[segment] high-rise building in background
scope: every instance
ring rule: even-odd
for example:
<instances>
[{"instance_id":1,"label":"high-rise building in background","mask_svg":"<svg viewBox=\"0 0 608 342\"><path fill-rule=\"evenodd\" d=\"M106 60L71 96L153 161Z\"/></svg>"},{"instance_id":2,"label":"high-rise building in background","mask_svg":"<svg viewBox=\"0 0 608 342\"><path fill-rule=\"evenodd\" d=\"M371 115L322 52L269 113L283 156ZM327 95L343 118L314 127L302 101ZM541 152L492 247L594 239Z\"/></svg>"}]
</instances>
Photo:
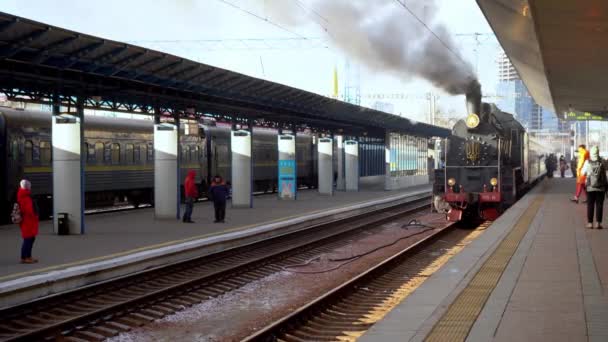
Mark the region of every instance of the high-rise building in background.
<instances>
[{"instance_id":1,"label":"high-rise building in background","mask_svg":"<svg viewBox=\"0 0 608 342\"><path fill-rule=\"evenodd\" d=\"M506 112L513 113L518 121L531 132L538 131L548 131L552 132L569 130L570 126L568 122L559 119L553 112L538 105L531 96L526 87L505 53L501 52L497 61L499 81L497 89L498 100L497 105L500 109Z\"/></svg>"}]
</instances>

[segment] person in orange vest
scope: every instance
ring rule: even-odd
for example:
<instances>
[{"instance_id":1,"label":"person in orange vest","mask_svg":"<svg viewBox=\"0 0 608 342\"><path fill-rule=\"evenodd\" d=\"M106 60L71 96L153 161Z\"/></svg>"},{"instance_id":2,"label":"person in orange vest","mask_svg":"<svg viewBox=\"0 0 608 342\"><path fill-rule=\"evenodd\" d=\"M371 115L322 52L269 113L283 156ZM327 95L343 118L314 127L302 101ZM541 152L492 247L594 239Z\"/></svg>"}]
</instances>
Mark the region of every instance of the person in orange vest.
<instances>
[{"instance_id":1,"label":"person in orange vest","mask_svg":"<svg viewBox=\"0 0 608 342\"><path fill-rule=\"evenodd\" d=\"M589 158L589 152L586 148L586 146L582 144L583 145L579 145L578 152L577 164L576 175L577 173L576 191L574 197L570 200L578 204L580 198L581 192L585 192L585 199L587 196L585 187L586 181L586 175L583 174L582 171L583 166Z\"/></svg>"}]
</instances>

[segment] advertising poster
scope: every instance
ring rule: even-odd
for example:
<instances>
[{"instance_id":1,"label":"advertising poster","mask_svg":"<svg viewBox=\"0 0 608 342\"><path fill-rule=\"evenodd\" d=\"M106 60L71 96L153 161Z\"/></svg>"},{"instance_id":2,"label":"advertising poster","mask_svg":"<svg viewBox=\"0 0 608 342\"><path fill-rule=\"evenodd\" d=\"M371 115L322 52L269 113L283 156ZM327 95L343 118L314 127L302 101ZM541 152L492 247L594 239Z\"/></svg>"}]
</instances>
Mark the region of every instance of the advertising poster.
<instances>
[{"instance_id":1,"label":"advertising poster","mask_svg":"<svg viewBox=\"0 0 608 342\"><path fill-rule=\"evenodd\" d=\"M280 199L295 199L296 193L296 185L297 181L296 176L296 161L293 159L285 159L283 160L279 160L278 165L279 171L278 169L279 178L278 176L279 194Z\"/></svg>"}]
</instances>

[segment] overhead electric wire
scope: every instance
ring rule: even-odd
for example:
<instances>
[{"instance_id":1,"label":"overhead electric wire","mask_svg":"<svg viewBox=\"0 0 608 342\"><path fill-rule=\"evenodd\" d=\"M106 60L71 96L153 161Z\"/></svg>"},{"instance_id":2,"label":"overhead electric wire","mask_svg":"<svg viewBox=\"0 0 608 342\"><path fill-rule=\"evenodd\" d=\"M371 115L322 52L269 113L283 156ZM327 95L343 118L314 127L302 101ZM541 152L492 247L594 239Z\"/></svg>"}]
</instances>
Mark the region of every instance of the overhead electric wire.
<instances>
[{"instance_id":1,"label":"overhead electric wire","mask_svg":"<svg viewBox=\"0 0 608 342\"><path fill-rule=\"evenodd\" d=\"M405 3L400 0L394 0L399 4L408 12L421 24L440 42L443 46L455 56L464 64L468 66L469 64L457 53L451 49L449 45L444 42L431 28L412 11Z\"/></svg>"},{"instance_id":2,"label":"overhead electric wire","mask_svg":"<svg viewBox=\"0 0 608 342\"><path fill-rule=\"evenodd\" d=\"M308 38L288 29L289 28L287 28L259 15L255 13L241 7L235 4L225 0L217 0L234 8L246 13L268 23L285 31L304 39L308 39Z\"/></svg>"}]
</instances>

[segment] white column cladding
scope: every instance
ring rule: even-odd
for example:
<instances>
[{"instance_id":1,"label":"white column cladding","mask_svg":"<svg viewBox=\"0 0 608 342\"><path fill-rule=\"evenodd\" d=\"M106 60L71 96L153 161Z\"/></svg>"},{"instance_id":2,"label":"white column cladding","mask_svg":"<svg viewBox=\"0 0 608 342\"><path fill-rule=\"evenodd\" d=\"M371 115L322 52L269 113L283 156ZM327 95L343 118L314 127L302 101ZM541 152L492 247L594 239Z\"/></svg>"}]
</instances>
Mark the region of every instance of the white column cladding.
<instances>
[{"instance_id":1,"label":"white column cladding","mask_svg":"<svg viewBox=\"0 0 608 342\"><path fill-rule=\"evenodd\" d=\"M386 190L390 190L391 188L391 175L390 171L391 153L391 145L390 140L391 136L389 131L387 130L385 133L385 184L384 189Z\"/></svg>"},{"instance_id":2,"label":"white column cladding","mask_svg":"<svg viewBox=\"0 0 608 342\"><path fill-rule=\"evenodd\" d=\"M83 173L81 156L82 152L83 139L81 127L81 118L73 115L63 114L65 115L53 115L52 120L52 135L53 157L52 163L53 171L53 229L56 234L58 231L58 220L59 214L64 213L68 214L69 234L84 234L83 183L82 181Z\"/></svg>"},{"instance_id":3,"label":"white column cladding","mask_svg":"<svg viewBox=\"0 0 608 342\"><path fill-rule=\"evenodd\" d=\"M344 140L342 135L336 135L335 138L337 146L337 154L336 158L337 164L337 171L336 190L340 191L344 191L346 186L345 185L345 167L344 144Z\"/></svg>"},{"instance_id":4,"label":"white column cladding","mask_svg":"<svg viewBox=\"0 0 608 342\"><path fill-rule=\"evenodd\" d=\"M251 132L246 130L231 130L231 163L232 199L232 207L243 207L252 208L252 160L251 137Z\"/></svg>"},{"instance_id":5,"label":"white column cladding","mask_svg":"<svg viewBox=\"0 0 608 342\"><path fill-rule=\"evenodd\" d=\"M319 138L318 143L318 190L320 194L333 195L333 139L329 138Z\"/></svg>"},{"instance_id":6,"label":"white column cladding","mask_svg":"<svg viewBox=\"0 0 608 342\"><path fill-rule=\"evenodd\" d=\"M154 124L154 197L155 217L162 219L172 219L179 218L179 188L178 155L178 144L179 134L177 125L169 123Z\"/></svg>"},{"instance_id":7,"label":"white column cladding","mask_svg":"<svg viewBox=\"0 0 608 342\"><path fill-rule=\"evenodd\" d=\"M352 140L344 141L345 167L345 191L359 191L359 146L357 141Z\"/></svg>"},{"instance_id":8,"label":"white column cladding","mask_svg":"<svg viewBox=\"0 0 608 342\"><path fill-rule=\"evenodd\" d=\"M297 172L296 149L296 135L280 134L277 136L278 142L278 191L277 191L279 199L288 200L295 200L297 195Z\"/></svg>"}]
</instances>

